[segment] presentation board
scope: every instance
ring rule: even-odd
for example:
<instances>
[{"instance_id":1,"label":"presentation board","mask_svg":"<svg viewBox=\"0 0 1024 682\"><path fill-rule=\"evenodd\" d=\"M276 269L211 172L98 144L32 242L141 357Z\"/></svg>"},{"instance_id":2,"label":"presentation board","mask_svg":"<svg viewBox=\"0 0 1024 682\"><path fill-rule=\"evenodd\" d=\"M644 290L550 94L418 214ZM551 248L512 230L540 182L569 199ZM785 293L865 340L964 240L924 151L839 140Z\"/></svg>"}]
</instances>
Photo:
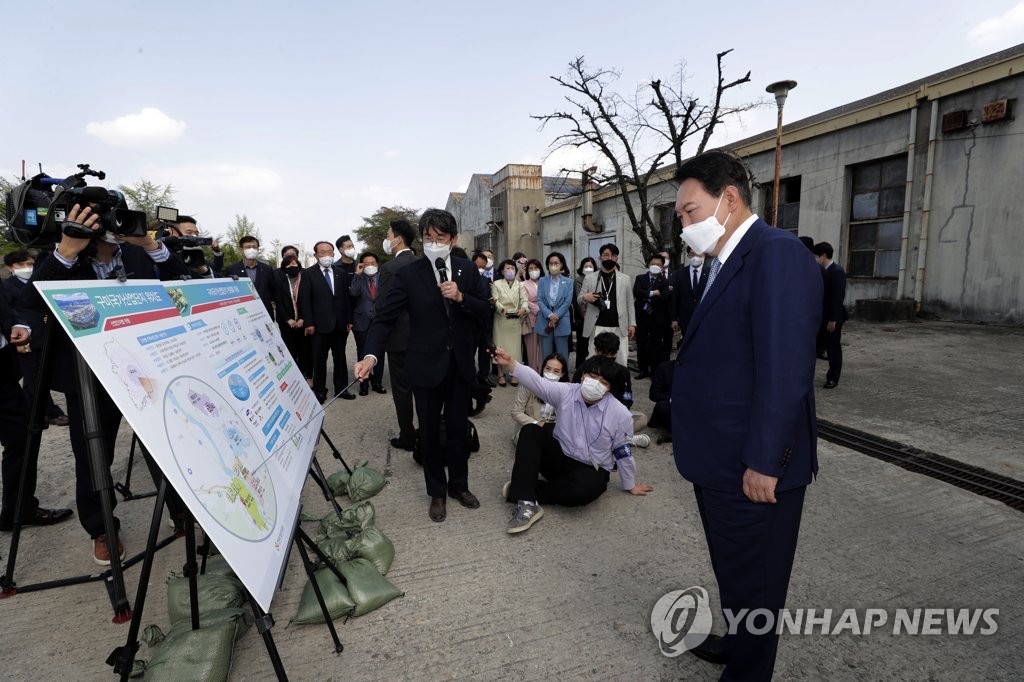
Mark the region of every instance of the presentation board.
<instances>
[{"instance_id":1,"label":"presentation board","mask_svg":"<svg viewBox=\"0 0 1024 682\"><path fill-rule=\"evenodd\" d=\"M170 282L151 280L34 283L54 315L195 518L263 609L268 610L282 571L299 509L299 499L324 418L320 406L285 346L276 327L248 279L205 279Z\"/></svg>"}]
</instances>

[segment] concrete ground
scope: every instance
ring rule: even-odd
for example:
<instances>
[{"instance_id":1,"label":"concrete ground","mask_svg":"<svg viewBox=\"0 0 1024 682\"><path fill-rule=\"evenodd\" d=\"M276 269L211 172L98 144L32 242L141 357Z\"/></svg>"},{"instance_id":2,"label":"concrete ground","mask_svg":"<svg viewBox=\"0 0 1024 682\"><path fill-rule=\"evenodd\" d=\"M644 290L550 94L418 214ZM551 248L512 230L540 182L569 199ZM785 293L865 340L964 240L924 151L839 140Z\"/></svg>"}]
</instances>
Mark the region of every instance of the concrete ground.
<instances>
[{"instance_id":1,"label":"concrete ground","mask_svg":"<svg viewBox=\"0 0 1024 682\"><path fill-rule=\"evenodd\" d=\"M376 395L331 405L325 427L350 463L362 459L386 473L390 483L374 500L380 528L396 543L396 559L388 578L406 594L375 612L338 626L346 651L334 656L325 627L290 625L305 579L294 552L284 586L273 602L275 639L291 679L394 679L715 679L721 669L692 657L664 658L649 626L652 605L666 592L701 584L718 599L691 488L676 474L669 445L653 446L638 453L638 479L656 486L649 497L631 497L613 487L592 506L576 510L549 508L537 526L517 537L504 533L510 507L498 498L512 462L510 407L514 390L495 388L494 400L476 421L483 447L471 460L471 486L483 502L475 512L453 504L443 525L429 522L421 472L407 452L390 450L387 441L395 434L391 397ZM783 636L776 668L776 679L1019 679L1024 638L1024 514L987 499L821 441L821 474L809 489L788 604L794 608L999 608L998 631L990 636L825 635ZM1024 461L1018 444L1024 407L1024 330L942 323L871 325L853 322L846 328L846 366L838 390L818 392L820 417L1024 479ZM104 588L95 583L0 599L0 677L20 680L111 679L103 660L126 637L127 625L112 625ZM53 528L29 529L23 534L16 578L21 583L92 571L88 540L75 521ZM46 505L73 506L73 467L65 429L51 429L44 435L39 496ZM164 578L183 564L184 544L180 540L158 554L143 622L166 625ZM237 645L231 679L271 679L273 675L261 638L251 629ZM119 504L129 552L142 548L152 500ZM306 510L319 516L329 509L316 488L307 482ZM649 410L646 380L634 384L639 406ZM329 473L339 468L322 447L319 459ZM133 596L139 568L126 573ZM7 534L0 536L0 554L6 562ZM138 471L134 488L149 487ZM127 457L115 463L118 480Z\"/></svg>"}]
</instances>

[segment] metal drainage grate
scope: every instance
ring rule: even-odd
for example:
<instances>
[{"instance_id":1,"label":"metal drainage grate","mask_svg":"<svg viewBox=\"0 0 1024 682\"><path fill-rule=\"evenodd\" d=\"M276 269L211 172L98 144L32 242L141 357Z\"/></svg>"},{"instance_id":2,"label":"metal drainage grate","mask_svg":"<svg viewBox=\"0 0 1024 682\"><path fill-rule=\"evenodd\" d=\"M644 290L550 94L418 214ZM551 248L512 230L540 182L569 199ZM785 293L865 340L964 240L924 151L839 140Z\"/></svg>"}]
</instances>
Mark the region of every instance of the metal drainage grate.
<instances>
[{"instance_id":1,"label":"metal drainage grate","mask_svg":"<svg viewBox=\"0 0 1024 682\"><path fill-rule=\"evenodd\" d=\"M968 465L946 457L924 451L824 420L818 419L818 436L823 439L914 472L920 473L963 489L1004 503L1017 510L1024 511L1024 482L997 474L982 468Z\"/></svg>"}]
</instances>

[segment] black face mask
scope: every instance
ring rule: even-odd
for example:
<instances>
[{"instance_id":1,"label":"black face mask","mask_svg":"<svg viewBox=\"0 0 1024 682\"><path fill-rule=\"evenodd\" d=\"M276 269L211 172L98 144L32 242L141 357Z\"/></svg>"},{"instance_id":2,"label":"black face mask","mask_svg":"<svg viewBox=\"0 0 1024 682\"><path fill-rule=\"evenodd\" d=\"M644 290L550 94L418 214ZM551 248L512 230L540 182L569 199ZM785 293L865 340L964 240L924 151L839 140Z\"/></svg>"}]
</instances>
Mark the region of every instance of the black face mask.
<instances>
[{"instance_id":1,"label":"black face mask","mask_svg":"<svg viewBox=\"0 0 1024 682\"><path fill-rule=\"evenodd\" d=\"M286 274L290 277L297 277L300 271L300 268L296 266L285 267Z\"/></svg>"},{"instance_id":2,"label":"black face mask","mask_svg":"<svg viewBox=\"0 0 1024 682\"><path fill-rule=\"evenodd\" d=\"M609 259L602 261L602 268L609 271L614 270L616 266L616 261Z\"/></svg>"}]
</instances>

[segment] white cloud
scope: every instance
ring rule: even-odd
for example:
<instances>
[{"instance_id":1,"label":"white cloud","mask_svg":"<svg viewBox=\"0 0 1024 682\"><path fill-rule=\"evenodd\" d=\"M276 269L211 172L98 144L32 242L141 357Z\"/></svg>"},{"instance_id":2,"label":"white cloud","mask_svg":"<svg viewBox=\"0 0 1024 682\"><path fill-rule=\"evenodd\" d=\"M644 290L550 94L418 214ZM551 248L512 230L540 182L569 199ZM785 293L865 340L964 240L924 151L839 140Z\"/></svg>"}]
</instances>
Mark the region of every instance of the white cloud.
<instances>
[{"instance_id":1,"label":"white cloud","mask_svg":"<svg viewBox=\"0 0 1024 682\"><path fill-rule=\"evenodd\" d=\"M144 175L161 184L171 183L175 188L180 198L190 195L200 196L241 195L261 195L278 192L284 188L284 182L280 174L269 168L259 166L226 162L209 162L173 167L147 169Z\"/></svg>"},{"instance_id":2,"label":"white cloud","mask_svg":"<svg viewBox=\"0 0 1024 682\"><path fill-rule=\"evenodd\" d=\"M91 122L86 125L86 132L111 145L123 147L146 147L164 145L174 141L184 133L186 126L184 121L175 120L156 108L146 107L138 113L128 114L109 121Z\"/></svg>"},{"instance_id":3,"label":"white cloud","mask_svg":"<svg viewBox=\"0 0 1024 682\"><path fill-rule=\"evenodd\" d=\"M967 35L968 40L976 47L990 47L998 45L1008 45L1018 43L1024 36L1024 2L1020 2L1002 14L982 21L969 31Z\"/></svg>"}]
</instances>

